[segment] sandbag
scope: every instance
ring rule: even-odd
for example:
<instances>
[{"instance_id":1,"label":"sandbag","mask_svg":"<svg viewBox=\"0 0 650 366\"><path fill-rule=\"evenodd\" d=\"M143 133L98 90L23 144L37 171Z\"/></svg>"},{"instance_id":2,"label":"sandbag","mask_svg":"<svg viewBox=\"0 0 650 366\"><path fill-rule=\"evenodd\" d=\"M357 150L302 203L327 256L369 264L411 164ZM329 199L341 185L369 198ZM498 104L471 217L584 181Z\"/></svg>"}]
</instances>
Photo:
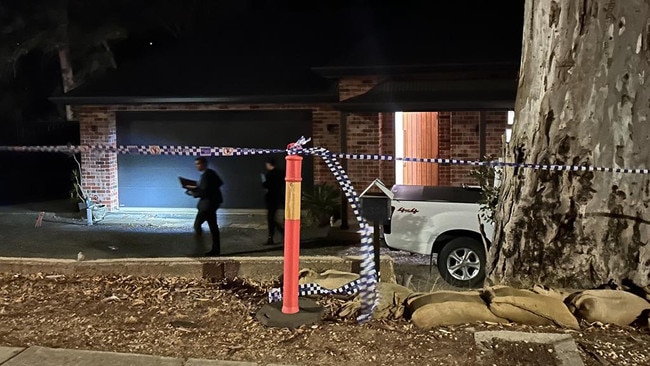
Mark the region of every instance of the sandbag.
<instances>
[{"instance_id":1,"label":"sandbag","mask_svg":"<svg viewBox=\"0 0 650 366\"><path fill-rule=\"evenodd\" d=\"M416 296L407 301L407 306L411 312L411 321L417 327L425 329L435 327L480 322L508 323L508 320L498 317L490 311L478 292L466 292L439 291L433 293L420 296Z\"/></svg>"},{"instance_id":2,"label":"sandbag","mask_svg":"<svg viewBox=\"0 0 650 366\"><path fill-rule=\"evenodd\" d=\"M321 273L316 272L310 269L305 269L300 271L299 276L299 284L315 283L326 289L336 289L359 278L359 274L348 272L333 270L328 270Z\"/></svg>"},{"instance_id":3,"label":"sandbag","mask_svg":"<svg viewBox=\"0 0 650 366\"><path fill-rule=\"evenodd\" d=\"M571 292L567 292L550 288L543 285L535 285L532 289L533 292L538 294L555 298L563 302L570 294L571 296Z\"/></svg>"},{"instance_id":4,"label":"sandbag","mask_svg":"<svg viewBox=\"0 0 650 366\"><path fill-rule=\"evenodd\" d=\"M400 303L404 304L404 300L408 298L413 292L413 290L401 285L394 283L388 283L378 282L378 291L381 298L391 298L397 296L401 300Z\"/></svg>"},{"instance_id":5,"label":"sandbag","mask_svg":"<svg viewBox=\"0 0 650 366\"><path fill-rule=\"evenodd\" d=\"M373 314L373 319L398 319L403 317L404 311L404 302L406 298L414 292L410 289L395 283L389 283L379 282L378 285L377 290L379 297L379 301L374 313Z\"/></svg>"},{"instance_id":6,"label":"sandbag","mask_svg":"<svg viewBox=\"0 0 650 366\"><path fill-rule=\"evenodd\" d=\"M448 291L442 290L429 293L414 293L406 299L406 306L410 313L414 313L418 308L431 303L436 303L452 301L475 301L485 305L485 302L479 297L480 293L477 291Z\"/></svg>"},{"instance_id":7,"label":"sandbag","mask_svg":"<svg viewBox=\"0 0 650 366\"><path fill-rule=\"evenodd\" d=\"M402 319L404 315L404 307L405 299L412 294L412 290L403 286L393 283L389 283L379 282L377 289L379 300L376 308L373 314L373 319ZM338 315L345 318L357 314L360 308L360 298L358 295L344 304L338 313Z\"/></svg>"},{"instance_id":8,"label":"sandbag","mask_svg":"<svg viewBox=\"0 0 650 366\"><path fill-rule=\"evenodd\" d=\"M644 310L650 309L650 303L643 298L629 292L618 290L601 289L599 290L588 290L572 294L567 300L567 305L574 315L589 322L597 322L613 324L621 326L626 326L631 324L644 313Z\"/></svg>"},{"instance_id":9,"label":"sandbag","mask_svg":"<svg viewBox=\"0 0 650 366\"><path fill-rule=\"evenodd\" d=\"M562 327L574 329L579 329L579 325L577 320L562 301L553 297L541 295L528 290L522 290L509 287L500 287L498 288L489 288L483 291L482 295L488 303L488 307L495 315L520 324L533 325L556 325Z\"/></svg>"}]
</instances>

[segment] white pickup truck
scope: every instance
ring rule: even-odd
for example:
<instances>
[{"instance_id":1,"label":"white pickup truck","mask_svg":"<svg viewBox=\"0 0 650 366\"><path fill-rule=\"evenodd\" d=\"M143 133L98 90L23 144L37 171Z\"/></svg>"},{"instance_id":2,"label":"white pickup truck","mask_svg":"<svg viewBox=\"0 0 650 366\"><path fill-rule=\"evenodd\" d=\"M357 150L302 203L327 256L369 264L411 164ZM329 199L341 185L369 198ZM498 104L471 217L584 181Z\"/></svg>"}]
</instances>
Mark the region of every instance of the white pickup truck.
<instances>
[{"instance_id":1,"label":"white pickup truck","mask_svg":"<svg viewBox=\"0 0 650 366\"><path fill-rule=\"evenodd\" d=\"M384 240L389 248L427 255L431 255L432 264L435 259L441 276L445 281L455 286L471 288L482 286L485 278L486 249L480 227L479 214L481 192L479 187L447 187L425 186L395 185L391 190L393 197L391 201L392 213L390 222L384 226ZM486 223L482 227L489 246L494 230L492 224Z\"/></svg>"}]
</instances>

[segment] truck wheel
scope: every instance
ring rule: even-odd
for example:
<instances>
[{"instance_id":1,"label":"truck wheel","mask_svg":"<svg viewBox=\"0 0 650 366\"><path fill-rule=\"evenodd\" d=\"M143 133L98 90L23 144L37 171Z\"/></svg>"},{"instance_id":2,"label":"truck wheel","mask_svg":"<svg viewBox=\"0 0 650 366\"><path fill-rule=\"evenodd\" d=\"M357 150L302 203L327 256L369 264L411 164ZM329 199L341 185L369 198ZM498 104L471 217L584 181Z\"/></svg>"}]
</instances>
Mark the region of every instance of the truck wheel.
<instances>
[{"instance_id":1,"label":"truck wheel","mask_svg":"<svg viewBox=\"0 0 650 366\"><path fill-rule=\"evenodd\" d=\"M473 288L482 286L485 278L485 273L486 253L483 245L475 239L467 237L460 237L451 240L443 247L438 256L437 264L441 277L450 284L457 287Z\"/></svg>"}]
</instances>

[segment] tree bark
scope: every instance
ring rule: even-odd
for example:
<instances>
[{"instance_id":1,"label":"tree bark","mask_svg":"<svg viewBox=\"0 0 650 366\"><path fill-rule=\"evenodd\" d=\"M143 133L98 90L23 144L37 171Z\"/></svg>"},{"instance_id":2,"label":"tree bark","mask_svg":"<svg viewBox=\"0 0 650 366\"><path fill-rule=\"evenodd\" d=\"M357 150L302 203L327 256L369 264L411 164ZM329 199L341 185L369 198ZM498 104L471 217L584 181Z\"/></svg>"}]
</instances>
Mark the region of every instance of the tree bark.
<instances>
[{"instance_id":1,"label":"tree bark","mask_svg":"<svg viewBox=\"0 0 650 366\"><path fill-rule=\"evenodd\" d=\"M74 75L72 65L70 58L70 50L68 45L63 45L58 50L58 55L61 72L63 92L66 93L74 88ZM66 120L70 121L74 120L74 114L72 109L70 105L65 105L65 110Z\"/></svg>"},{"instance_id":2,"label":"tree bark","mask_svg":"<svg viewBox=\"0 0 650 366\"><path fill-rule=\"evenodd\" d=\"M58 57L60 65L62 80L63 92L66 93L73 89L75 84L74 80L74 76L72 64L70 58L70 47L66 44L59 47L58 52Z\"/></svg>"},{"instance_id":3,"label":"tree bark","mask_svg":"<svg viewBox=\"0 0 650 366\"><path fill-rule=\"evenodd\" d=\"M650 164L650 87L650 2L646 0L526 0L522 55L516 108L516 118L512 139L506 150L506 161L543 164L586 165L619 168L648 168ZM527 285L536 282L565 287L589 287L613 280L630 279L641 286L650 285L650 180L648 175L598 172L561 172L505 167L499 204L497 208L494 246L490 248L488 268L489 282Z\"/></svg>"},{"instance_id":4,"label":"tree bark","mask_svg":"<svg viewBox=\"0 0 650 366\"><path fill-rule=\"evenodd\" d=\"M60 22L58 33L60 37L57 48L57 53L60 67L62 82L62 89L65 94L74 88L75 82L73 68L70 51L70 38L68 32L69 25L68 12L69 2L64 0L56 4L59 4ZM74 119L73 112L71 106L65 105L66 118L69 122Z\"/></svg>"}]
</instances>

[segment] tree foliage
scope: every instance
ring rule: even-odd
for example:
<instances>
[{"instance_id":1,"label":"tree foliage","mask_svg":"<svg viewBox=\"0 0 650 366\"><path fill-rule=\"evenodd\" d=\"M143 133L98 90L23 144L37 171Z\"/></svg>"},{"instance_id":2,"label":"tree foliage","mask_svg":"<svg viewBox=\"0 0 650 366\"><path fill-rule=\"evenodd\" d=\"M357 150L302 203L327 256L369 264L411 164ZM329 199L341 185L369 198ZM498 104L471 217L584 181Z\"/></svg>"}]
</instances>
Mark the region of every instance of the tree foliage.
<instances>
[{"instance_id":1,"label":"tree foliage","mask_svg":"<svg viewBox=\"0 0 650 366\"><path fill-rule=\"evenodd\" d=\"M121 53L134 57L148 44L147 39L161 40L180 37L188 33L199 32L214 24L223 8L230 11L245 10L251 3L247 1L238 2L213 0L49 0L10 0L0 3L0 93L0 124L9 121L19 121L34 113L36 109L51 117L53 106L42 108L47 103L47 96L73 89L108 69L120 67L120 49L129 49ZM127 39L131 42L125 47Z\"/></svg>"},{"instance_id":2,"label":"tree foliage","mask_svg":"<svg viewBox=\"0 0 650 366\"><path fill-rule=\"evenodd\" d=\"M78 0L38 0L34 1L16 1L4 6L0 14L2 18L0 52L3 56L2 74L17 76L20 61L25 56L35 52L42 54L46 61L64 48L70 48L70 55L75 72L75 79L80 83L93 73L107 68L116 66L111 48L111 43L126 38L127 32L118 15L108 0L99 0L90 2Z\"/></svg>"}]
</instances>

